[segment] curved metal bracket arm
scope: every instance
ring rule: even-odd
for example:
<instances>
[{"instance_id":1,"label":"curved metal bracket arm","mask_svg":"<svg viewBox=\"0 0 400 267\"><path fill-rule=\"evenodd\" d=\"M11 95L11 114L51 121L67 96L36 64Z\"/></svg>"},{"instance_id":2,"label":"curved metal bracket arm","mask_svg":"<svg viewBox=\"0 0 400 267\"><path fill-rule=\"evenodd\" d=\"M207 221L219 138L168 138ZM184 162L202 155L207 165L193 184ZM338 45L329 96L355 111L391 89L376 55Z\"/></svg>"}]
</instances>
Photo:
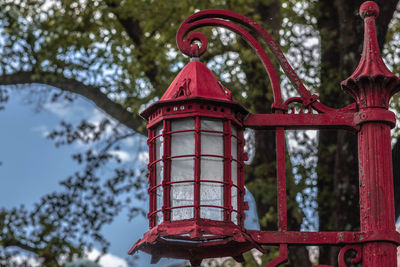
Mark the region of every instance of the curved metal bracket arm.
<instances>
[{"instance_id":1,"label":"curved metal bracket arm","mask_svg":"<svg viewBox=\"0 0 400 267\"><path fill-rule=\"evenodd\" d=\"M191 31L204 26L219 26L233 31L243 37L255 51L261 60L268 74L272 86L274 98L273 109L286 111L287 109L282 100L280 84L279 79L273 66L269 58L258 41L247 31L239 25L245 26L262 38L276 58L285 73L302 98L304 103L311 105L318 112L323 113L337 110L326 106L317 101L317 96L310 93L306 88L285 57L283 53L270 34L257 23L251 19L245 16L235 12L227 10L213 9L198 12L190 16L183 22L178 30L176 37L179 49L186 55L190 57L199 57L206 51L208 43L206 36L203 33L195 32L188 34ZM200 46L193 41L201 42Z\"/></svg>"}]
</instances>

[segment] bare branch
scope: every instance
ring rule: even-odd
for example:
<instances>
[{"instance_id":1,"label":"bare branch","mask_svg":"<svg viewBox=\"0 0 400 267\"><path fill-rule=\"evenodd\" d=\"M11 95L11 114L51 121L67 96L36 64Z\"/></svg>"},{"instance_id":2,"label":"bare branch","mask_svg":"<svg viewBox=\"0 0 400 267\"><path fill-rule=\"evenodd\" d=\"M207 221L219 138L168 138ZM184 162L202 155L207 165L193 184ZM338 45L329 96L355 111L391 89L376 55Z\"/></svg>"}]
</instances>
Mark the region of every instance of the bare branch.
<instances>
[{"instance_id":1,"label":"bare branch","mask_svg":"<svg viewBox=\"0 0 400 267\"><path fill-rule=\"evenodd\" d=\"M144 134L145 130L143 126L143 119L137 114L130 112L120 104L113 101L97 87L85 84L76 80L58 76L57 74L57 79L33 78L33 72L19 72L13 74L0 76L0 85L6 85L29 84L36 83L49 85L60 89L64 91L71 92L82 96L93 102L98 107L125 126L139 133ZM42 77L54 75L49 73L43 73Z\"/></svg>"}]
</instances>

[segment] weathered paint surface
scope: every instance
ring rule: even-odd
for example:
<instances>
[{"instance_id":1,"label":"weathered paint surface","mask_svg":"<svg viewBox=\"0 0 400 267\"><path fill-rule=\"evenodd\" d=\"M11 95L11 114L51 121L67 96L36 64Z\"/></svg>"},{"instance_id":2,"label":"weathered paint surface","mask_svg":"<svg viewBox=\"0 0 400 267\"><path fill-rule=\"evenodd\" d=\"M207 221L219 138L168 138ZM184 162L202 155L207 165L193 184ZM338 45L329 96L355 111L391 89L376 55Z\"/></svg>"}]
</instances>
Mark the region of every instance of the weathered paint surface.
<instances>
[{"instance_id":1,"label":"weathered paint surface","mask_svg":"<svg viewBox=\"0 0 400 267\"><path fill-rule=\"evenodd\" d=\"M395 230L390 130L395 124L394 114L388 110L388 104L392 96L400 90L400 79L388 70L383 62L377 43L375 25L375 19L379 12L378 6L373 1L367 1L360 8L360 13L365 23L364 47L361 61L354 73L346 80L342 82L342 88L355 98L356 102L342 109L329 108L318 101L318 97L307 90L284 56L280 49L269 34L254 21L240 14L225 10L207 10L198 12L187 18L182 24L177 33L177 43L182 52L195 60L205 52L208 44L204 34L190 31L203 26L220 26L238 33L252 46L264 64L272 85L274 97L273 114L250 114L239 104L232 100L230 92L222 86L205 66L196 61L189 63L173 82L162 99L145 110L142 115L149 120L150 174L150 231L130 249L130 254L140 249L153 255L152 263L163 257L189 259L193 265L199 265L203 258L232 256L238 261L243 261L242 254L252 248L256 248L263 252L261 245L279 245L279 256L267 264L268 267L278 266L288 260L288 245L323 245L340 246L339 267L345 267L345 253L351 250L356 252L356 257L352 259L353 264L362 262L363 266L397 266L396 247L400 245L400 234ZM229 220L229 197L225 204L226 216L223 222L201 219L196 212L193 219L178 221L169 221L169 194L165 196L163 209L165 221L157 226L154 221L154 175L151 168L155 159L153 154L154 146L152 141L155 137L154 126L162 122L167 130L169 121L175 119L202 116L223 119L227 125L233 123L241 127L275 130L277 151L278 231L260 231L244 229L242 219L237 226ZM343 129L351 131L358 135L360 203L360 218L361 228L359 232L307 232L287 231L285 156L285 146L284 133L285 129ZM258 42L243 26L249 29L263 39L300 95L283 101L278 77L268 57ZM240 171L238 188L243 189L243 171ZM238 209L241 217L246 206L242 199ZM297 113L291 103L299 103L303 108ZM243 143L243 132L239 131L238 137ZM242 146L238 146L240 154L243 154ZM199 40L201 47L192 42ZM164 178L168 183L168 174L164 174ZM242 156L240 164L244 168ZM195 191L195 199L199 195ZM231 134L228 130L225 135ZM167 159L164 164L168 165Z\"/></svg>"}]
</instances>

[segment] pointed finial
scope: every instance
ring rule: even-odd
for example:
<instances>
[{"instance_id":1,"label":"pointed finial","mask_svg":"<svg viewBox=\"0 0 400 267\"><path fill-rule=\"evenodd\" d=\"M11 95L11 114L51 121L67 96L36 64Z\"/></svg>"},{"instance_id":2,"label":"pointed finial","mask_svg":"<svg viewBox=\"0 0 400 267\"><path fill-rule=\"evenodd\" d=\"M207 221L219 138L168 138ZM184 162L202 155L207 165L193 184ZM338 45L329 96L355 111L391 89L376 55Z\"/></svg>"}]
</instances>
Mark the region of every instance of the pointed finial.
<instances>
[{"instance_id":1,"label":"pointed finial","mask_svg":"<svg viewBox=\"0 0 400 267\"><path fill-rule=\"evenodd\" d=\"M379 7L374 1L367 1L362 4L360 8L360 15L364 20L364 40L362 56L358 66L352 75L347 79L341 83L343 90L351 95L356 99L357 103L360 108L373 107L388 107L391 96L400 90L400 79L389 70L383 61L377 41L375 19L379 13Z\"/></svg>"},{"instance_id":2,"label":"pointed finial","mask_svg":"<svg viewBox=\"0 0 400 267\"><path fill-rule=\"evenodd\" d=\"M366 17L372 16L376 18L379 14L379 8L377 4L375 2L371 1L366 1L368 2L364 2L360 7L359 11L360 15L363 19Z\"/></svg>"}]
</instances>

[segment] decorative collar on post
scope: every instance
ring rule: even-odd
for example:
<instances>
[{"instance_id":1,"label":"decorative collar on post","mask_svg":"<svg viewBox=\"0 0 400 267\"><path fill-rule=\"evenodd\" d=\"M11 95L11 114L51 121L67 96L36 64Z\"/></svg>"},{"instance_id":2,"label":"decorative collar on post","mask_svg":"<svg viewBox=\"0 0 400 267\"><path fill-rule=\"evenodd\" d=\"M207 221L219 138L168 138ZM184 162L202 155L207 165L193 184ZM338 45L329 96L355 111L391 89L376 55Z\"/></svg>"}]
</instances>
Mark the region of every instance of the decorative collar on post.
<instances>
[{"instance_id":1,"label":"decorative collar on post","mask_svg":"<svg viewBox=\"0 0 400 267\"><path fill-rule=\"evenodd\" d=\"M364 40L362 56L358 66L352 75L341 83L343 90L351 95L356 100L357 104L360 109L376 107L379 108L388 108L390 99L394 94L400 90L400 79L389 70L383 61L381 55L377 40L376 34L375 19L379 13L379 9L376 3L372 1L367 1L362 4L360 8L360 15L364 20L365 27L364 34Z\"/></svg>"}]
</instances>

